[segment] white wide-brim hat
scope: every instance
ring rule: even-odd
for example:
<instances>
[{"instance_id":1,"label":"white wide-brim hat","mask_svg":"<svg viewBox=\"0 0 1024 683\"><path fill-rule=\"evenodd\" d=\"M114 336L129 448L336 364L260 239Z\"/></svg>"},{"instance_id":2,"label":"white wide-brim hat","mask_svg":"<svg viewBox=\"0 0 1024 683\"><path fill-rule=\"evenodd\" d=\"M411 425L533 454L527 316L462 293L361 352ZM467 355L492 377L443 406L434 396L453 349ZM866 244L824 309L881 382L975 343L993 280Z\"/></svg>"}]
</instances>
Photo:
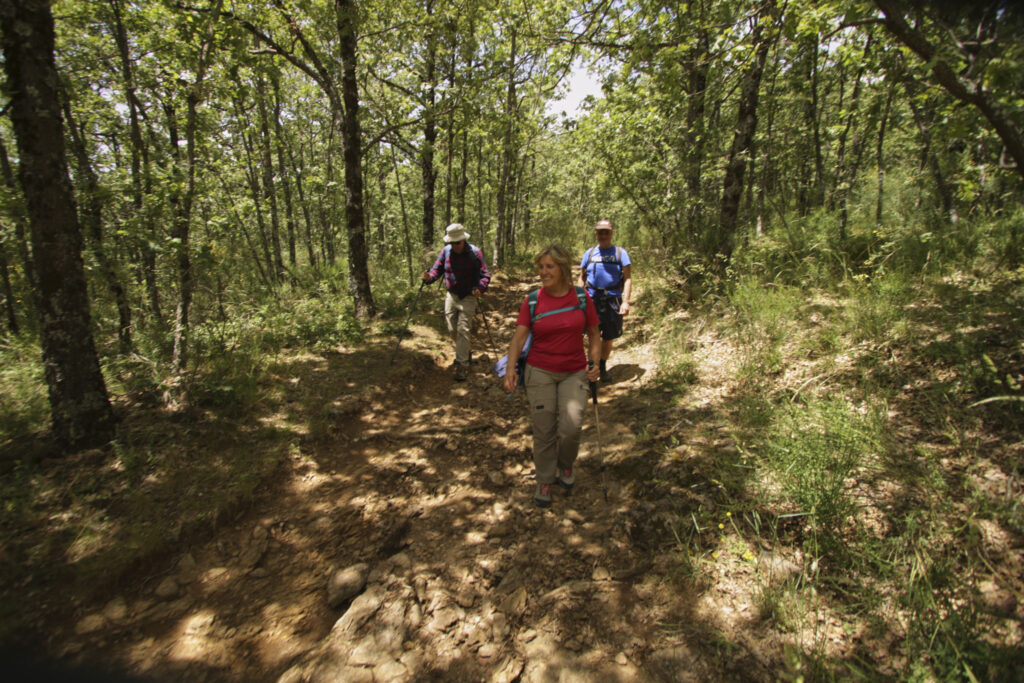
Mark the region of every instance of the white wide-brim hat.
<instances>
[{"instance_id":1,"label":"white wide-brim hat","mask_svg":"<svg viewBox=\"0 0 1024 683\"><path fill-rule=\"evenodd\" d=\"M463 224L454 223L447 226L444 241L446 244L464 240L468 240L469 233L465 231Z\"/></svg>"}]
</instances>

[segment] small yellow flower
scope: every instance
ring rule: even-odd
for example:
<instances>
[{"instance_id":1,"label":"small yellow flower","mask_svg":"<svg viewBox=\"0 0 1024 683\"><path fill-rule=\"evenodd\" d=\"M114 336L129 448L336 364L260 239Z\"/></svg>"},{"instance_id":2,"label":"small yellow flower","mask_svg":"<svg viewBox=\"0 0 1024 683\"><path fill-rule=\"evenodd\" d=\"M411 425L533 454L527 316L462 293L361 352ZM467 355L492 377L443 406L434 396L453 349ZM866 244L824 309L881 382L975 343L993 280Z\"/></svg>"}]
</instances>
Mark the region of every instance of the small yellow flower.
<instances>
[{"instance_id":1,"label":"small yellow flower","mask_svg":"<svg viewBox=\"0 0 1024 683\"><path fill-rule=\"evenodd\" d=\"M731 517L731 512L727 512L726 515L727 517Z\"/></svg>"},{"instance_id":2,"label":"small yellow flower","mask_svg":"<svg viewBox=\"0 0 1024 683\"><path fill-rule=\"evenodd\" d=\"M712 557L716 559L719 557L719 553L718 551L714 551L712 554Z\"/></svg>"},{"instance_id":3,"label":"small yellow flower","mask_svg":"<svg viewBox=\"0 0 1024 683\"><path fill-rule=\"evenodd\" d=\"M724 525L723 523L719 523L718 526L719 529L724 529Z\"/></svg>"}]
</instances>

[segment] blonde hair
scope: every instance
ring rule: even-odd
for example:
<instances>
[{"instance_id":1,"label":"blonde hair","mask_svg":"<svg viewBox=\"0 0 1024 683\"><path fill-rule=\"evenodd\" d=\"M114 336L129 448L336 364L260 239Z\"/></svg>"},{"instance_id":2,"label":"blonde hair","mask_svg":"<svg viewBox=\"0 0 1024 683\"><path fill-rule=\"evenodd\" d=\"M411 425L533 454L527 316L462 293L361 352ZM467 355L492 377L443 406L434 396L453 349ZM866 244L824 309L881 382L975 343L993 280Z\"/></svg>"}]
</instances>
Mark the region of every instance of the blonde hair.
<instances>
[{"instance_id":1,"label":"blonde hair","mask_svg":"<svg viewBox=\"0 0 1024 683\"><path fill-rule=\"evenodd\" d=\"M551 244L540 251L535 257L533 261L535 266L539 267L541 259L545 256L550 256L555 263L560 269L566 284L572 284L572 268L573 262L570 253L563 246L556 244Z\"/></svg>"}]
</instances>

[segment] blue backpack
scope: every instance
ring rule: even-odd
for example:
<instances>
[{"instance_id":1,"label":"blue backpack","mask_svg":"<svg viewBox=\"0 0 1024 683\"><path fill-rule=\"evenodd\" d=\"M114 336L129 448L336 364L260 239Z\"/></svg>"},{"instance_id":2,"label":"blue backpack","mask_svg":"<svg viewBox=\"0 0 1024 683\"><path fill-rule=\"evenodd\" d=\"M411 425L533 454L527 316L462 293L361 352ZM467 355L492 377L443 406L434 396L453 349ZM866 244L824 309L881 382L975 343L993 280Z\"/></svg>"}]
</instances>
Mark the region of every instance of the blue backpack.
<instances>
[{"instance_id":1,"label":"blue backpack","mask_svg":"<svg viewBox=\"0 0 1024 683\"><path fill-rule=\"evenodd\" d=\"M578 301L577 305L558 309L537 315L536 310L539 290L532 290L528 296L528 304L530 316L530 325L531 331L525 342L516 365L516 371L518 375L518 381L517 386L524 384L524 379L526 360L529 350L532 345L532 326L536 320L555 314L577 310L586 311L586 290L581 287L574 287ZM495 365L494 369L499 378L503 378L507 372L508 356L506 353Z\"/></svg>"}]
</instances>

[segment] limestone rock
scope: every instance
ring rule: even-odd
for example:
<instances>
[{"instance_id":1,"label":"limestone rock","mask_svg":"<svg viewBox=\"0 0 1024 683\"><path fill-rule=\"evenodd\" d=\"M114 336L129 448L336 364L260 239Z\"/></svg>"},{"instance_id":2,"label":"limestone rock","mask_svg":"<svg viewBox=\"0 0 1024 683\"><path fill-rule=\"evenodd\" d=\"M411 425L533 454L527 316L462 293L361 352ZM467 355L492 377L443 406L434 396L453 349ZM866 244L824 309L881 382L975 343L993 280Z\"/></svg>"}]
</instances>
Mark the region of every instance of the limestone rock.
<instances>
[{"instance_id":1,"label":"limestone rock","mask_svg":"<svg viewBox=\"0 0 1024 683\"><path fill-rule=\"evenodd\" d=\"M166 600L172 599L178 595L179 591L179 585L173 577L167 577L160 582L155 590L155 595L161 599Z\"/></svg>"},{"instance_id":2,"label":"limestone rock","mask_svg":"<svg viewBox=\"0 0 1024 683\"><path fill-rule=\"evenodd\" d=\"M328 603L334 609L362 592L366 585L370 567L365 563L358 563L347 568L334 572L327 583Z\"/></svg>"}]
</instances>

